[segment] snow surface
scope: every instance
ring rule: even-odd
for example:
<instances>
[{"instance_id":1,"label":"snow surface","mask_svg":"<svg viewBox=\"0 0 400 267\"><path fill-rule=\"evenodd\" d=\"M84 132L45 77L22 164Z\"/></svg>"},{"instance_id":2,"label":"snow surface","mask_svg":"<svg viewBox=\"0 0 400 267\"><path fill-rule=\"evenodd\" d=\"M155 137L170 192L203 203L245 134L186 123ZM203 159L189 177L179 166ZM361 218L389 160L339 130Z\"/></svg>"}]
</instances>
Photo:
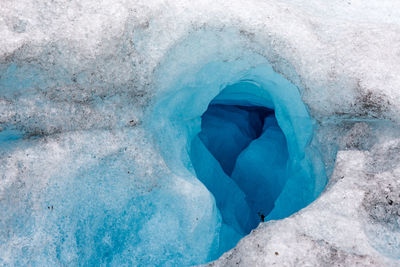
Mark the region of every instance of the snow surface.
<instances>
[{"instance_id":1,"label":"snow surface","mask_svg":"<svg viewBox=\"0 0 400 267\"><path fill-rule=\"evenodd\" d=\"M228 85L238 74L265 61L297 87L315 122L315 137L310 145L320 149L330 181L325 190L315 202L288 218L264 223L240 241L238 245L210 265L266 266L275 264L284 266L349 265L399 266L400 262L400 134L400 3L396 1L323 0L286 0L218 1L156 0L152 1L102 0L69 1L1 0L0 8L0 265L19 266L26 265L49 266L62 265L121 264L186 265L203 263L220 255L209 249L219 242L216 234L221 226L221 217L212 196L185 164L189 162L185 144L170 147L168 154L164 149L170 140L184 140L196 127L183 132L165 131L165 139L159 139L166 121L158 120L154 108L175 84L198 84L198 78L206 84ZM186 112L186 118L196 118L221 88L206 90L187 90L170 103L175 107L190 94L197 104L192 113ZM209 73L210 64L215 67L215 76L199 78Z\"/></svg>"}]
</instances>

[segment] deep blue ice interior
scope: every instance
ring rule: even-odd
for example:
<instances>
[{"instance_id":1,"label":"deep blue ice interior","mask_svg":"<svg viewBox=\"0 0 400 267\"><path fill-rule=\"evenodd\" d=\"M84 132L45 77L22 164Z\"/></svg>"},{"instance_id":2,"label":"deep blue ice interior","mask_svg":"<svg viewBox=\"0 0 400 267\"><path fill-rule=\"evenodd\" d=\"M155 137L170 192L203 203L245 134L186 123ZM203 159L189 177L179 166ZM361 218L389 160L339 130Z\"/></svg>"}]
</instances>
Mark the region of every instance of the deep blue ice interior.
<instances>
[{"instance_id":1,"label":"deep blue ice interior","mask_svg":"<svg viewBox=\"0 0 400 267\"><path fill-rule=\"evenodd\" d=\"M211 103L207 110L202 116L202 130L198 135L207 148L217 160L227 175L231 175L238 156L253 140L259 138L263 131L264 120L269 113L273 117L273 110L261 107L253 107L234 105L229 105L215 104Z\"/></svg>"},{"instance_id":2,"label":"deep blue ice interior","mask_svg":"<svg viewBox=\"0 0 400 267\"><path fill-rule=\"evenodd\" d=\"M214 196L224 222L238 233L242 235L247 234L268 216L287 179L286 169L288 160L288 153L286 139L276 120L274 110L263 106L252 105L246 101L232 103L231 98L237 92L232 88L239 87L237 84L223 91L210 104L205 112L201 117L201 131L192 143L191 150L192 163L198 177L206 186ZM234 197L226 198L234 191L242 191L241 198ZM239 83L241 89L246 89L246 86L252 87L254 83L246 82ZM207 170L211 166L224 170L210 174ZM226 204L227 200L236 203L232 211ZM231 183L224 182L224 186L214 186L222 180L227 180ZM223 104L224 95L227 104Z\"/></svg>"}]
</instances>

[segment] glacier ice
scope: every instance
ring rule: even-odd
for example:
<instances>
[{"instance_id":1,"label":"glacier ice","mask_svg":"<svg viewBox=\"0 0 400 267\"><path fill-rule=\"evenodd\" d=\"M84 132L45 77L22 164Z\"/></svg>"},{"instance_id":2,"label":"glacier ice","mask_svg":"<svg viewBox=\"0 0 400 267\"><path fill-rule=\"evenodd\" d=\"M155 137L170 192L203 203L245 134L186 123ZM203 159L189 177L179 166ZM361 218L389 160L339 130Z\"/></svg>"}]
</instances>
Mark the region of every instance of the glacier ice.
<instances>
[{"instance_id":1,"label":"glacier ice","mask_svg":"<svg viewBox=\"0 0 400 267\"><path fill-rule=\"evenodd\" d=\"M395 1L285 0L248 1L126 0L76 1L3 0L0 4L0 184L0 266L150 265L183 266L210 262L214 266L319 265L353 265L398 266L400 258L399 186L400 58L400 7ZM227 150L214 149L216 139L229 143ZM275 167L268 177L259 165ZM259 191L268 191L268 198ZM275 148L281 153L270 153Z\"/></svg>"}]
</instances>

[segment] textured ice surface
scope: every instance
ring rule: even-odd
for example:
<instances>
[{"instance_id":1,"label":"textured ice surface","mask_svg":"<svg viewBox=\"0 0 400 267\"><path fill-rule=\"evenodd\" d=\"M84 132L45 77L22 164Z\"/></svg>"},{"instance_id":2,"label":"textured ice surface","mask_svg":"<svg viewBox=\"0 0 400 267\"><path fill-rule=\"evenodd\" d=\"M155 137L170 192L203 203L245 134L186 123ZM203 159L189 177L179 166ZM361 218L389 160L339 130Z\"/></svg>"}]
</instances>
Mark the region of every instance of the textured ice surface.
<instances>
[{"instance_id":1,"label":"textured ice surface","mask_svg":"<svg viewBox=\"0 0 400 267\"><path fill-rule=\"evenodd\" d=\"M218 218L213 210L212 200L200 183L186 181L183 177L174 176L165 166L161 158L151 148L142 130L125 129L111 132L98 130L87 132L76 132L57 135L36 141L20 141L15 143L12 151L1 152L2 185L1 192L1 230L0 257L2 265L35 265L39 266L62 265L88 265L109 264L117 266L125 264L134 266L149 262L156 265L165 264L187 265L206 261L209 251L209 247L213 240Z\"/></svg>"},{"instance_id":2,"label":"textured ice surface","mask_svg":"<svg viewBox=\"0 0 400 267\"><path fill-rule=\"evenodd\" d=\"M216 200L193 174L187 149L200 124L200 115L222 88L245 76L247 70L268 61L274 69L297 87L315 122L316 137L306 150L319 147L330 179L328 186L316 201L289 218L263 223L214 264L219 265L353 265L398 266L400 258L399 140L400 104L400 4L395 1L319 0L245 1L156 1L93 0L77 1L2 0L0 4L0 178L0 265L62 265L121 264L185 265L203 263L223 252L212 250L221 241L217 234L232 236L215 204ZM172 117L192 123L172 126L164 119ZM157 103L169 98L169 106L157 110ZM177 85L188 85L171 95L169 90ZM237 209L233 202L227 200L227 209Z\"/></svg>"}]
</instances>

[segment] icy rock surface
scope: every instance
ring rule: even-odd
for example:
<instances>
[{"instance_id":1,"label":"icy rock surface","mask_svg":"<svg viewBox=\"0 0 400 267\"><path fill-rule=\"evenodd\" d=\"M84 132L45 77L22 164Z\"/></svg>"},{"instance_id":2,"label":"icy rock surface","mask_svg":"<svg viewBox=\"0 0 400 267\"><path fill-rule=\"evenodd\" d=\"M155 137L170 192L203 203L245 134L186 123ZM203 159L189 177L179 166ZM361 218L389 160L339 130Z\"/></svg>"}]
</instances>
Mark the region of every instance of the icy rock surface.
<instances>
[{"instance_id":1,"label":"icy rock surface","mask_svg":"<svg viewBox=\"0 0 400 267\"><path fill-rule=\"evenodd\" d=\"M152 1L96 0L76 1L2 0L0 7L0 265L12 266L141 265L187 265L204 263L219 256L220 250L215 252L223 225L213 197L183 162L188 162L184 144L170 148L171 157L160 149L169 140L185 140L182 132L169 132L165 142L153 139L147 121L159 122L161 128L166 125L148 112L173 83L195 84L191 77L200 77L203 66L216 61L214 76L202 79L209 90L185 91L173 101L197 99L193 113L185 112L185 118L198 116L197 111L206 109L211 95L217 95L216 80L225 86L242 71L253 67L264 60L297 87L315 122L315 137L311 145L320 148L328 175L332 174L326 189L315 202L289 218L263 223L212 265L264 266L273 264L290 266L309 265L355 265L398 266L400 262L400 184L400 129L400 3L391 0L375 1L342 0L218 1L156 0ZM224 69L224 63L232 63L231 69Z\"/></svg>"}]
</instances>

